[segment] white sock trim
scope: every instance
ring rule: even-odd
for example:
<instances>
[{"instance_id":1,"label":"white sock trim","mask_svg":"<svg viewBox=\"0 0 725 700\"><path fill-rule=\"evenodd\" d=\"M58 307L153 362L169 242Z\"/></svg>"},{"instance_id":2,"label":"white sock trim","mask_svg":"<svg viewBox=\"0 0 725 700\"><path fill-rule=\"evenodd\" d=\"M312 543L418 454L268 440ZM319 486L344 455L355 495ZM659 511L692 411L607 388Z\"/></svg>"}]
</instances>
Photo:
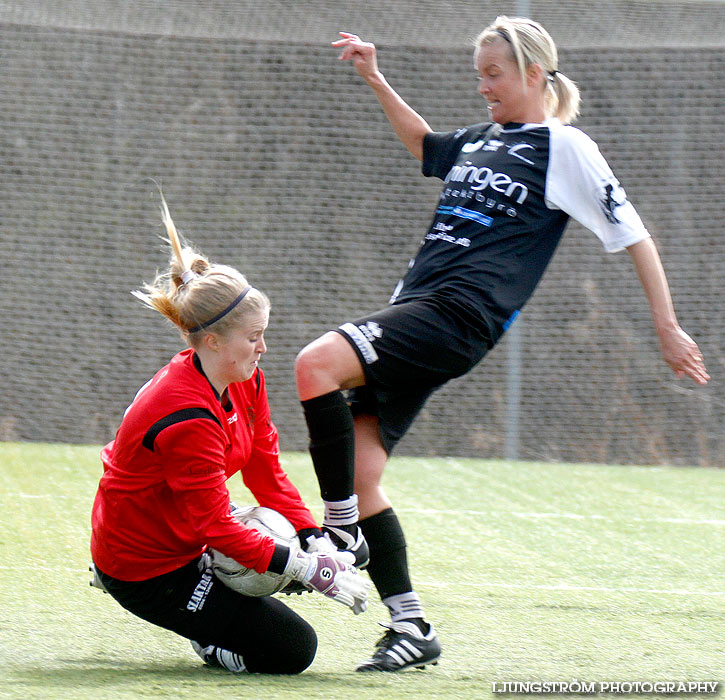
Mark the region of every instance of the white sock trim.
<instances>
[{"instance_id":1,"label":"white sock trim","mask_svg":"<svg viewBox=\"0 0 725 700\"><path fill-rule=\"evenodd\" d=\"M392 622L398 622L407 619L425 617L423 607L419 597L414 591L404 593L387 597L382 600L390 612Z\"/></svg>"},{"instance_id":2,"label":"white sock trim","mask_svg":"<svg viewBox=\"0 0 725 700\"><path fill-rule=\"evenodd\" d=\"M347 499L340 501L323 501L325 510L323 520L323 525L335 527L346 525L355 524L359 520L358 501L358 495L354 494Z\"/></svg>"}]
</instances>

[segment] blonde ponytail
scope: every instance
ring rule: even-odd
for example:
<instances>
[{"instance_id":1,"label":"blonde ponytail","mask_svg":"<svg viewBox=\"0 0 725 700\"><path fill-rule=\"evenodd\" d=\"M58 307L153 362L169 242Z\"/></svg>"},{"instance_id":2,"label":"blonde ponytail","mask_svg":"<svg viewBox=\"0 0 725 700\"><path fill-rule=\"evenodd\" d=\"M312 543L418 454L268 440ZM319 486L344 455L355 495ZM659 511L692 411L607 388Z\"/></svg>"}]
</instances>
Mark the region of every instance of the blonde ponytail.
<instances>
[{"instance_id":1,"label":"blonde ponytail","mask_svg":"<svg viewBox=\"0 0 725 700\"><path fill-rule=\"evenodd\" d=\"M166 228L169 242L170 242L173 252L178 262L184 267L185 260L178 233L172 218L171 218L166 201L162 193L161 196L161 204L162 220Z\"/></svg>"},{"instance_id":2,"label":"blonde ponytail","mask_svg":"<svg viewBox=\"0 0 725 700\"><path fill-rule=\"evenodd\" d=\"M183 244L162 194L161 214L172 252L167 272L158 274L152 283L144 285L142 290L133 290L132 294L150 308L160 313L177 327L192 346L196 344L197 331L213 326L212 331L222 335L239 322L241 316L252 310L268 310L270 305L268 298L261 291L251 287L244 276L237 270L229 266L210 263L208 259L191 247Z\"/></svg>"},{"instance_id":3,"label":"blonde ponytail","mask_svg":"<svg viewBox=\"0 0 725 700\"><path fill-rule=\"evenodd\" d=\"M569 124L576 120L579 114L581 98L579 90L575 83L569 78L556 69L550 77L549 86L555 95L552 101L553 116L557 117L563 124Z\"/></svg>"}]
</instances>

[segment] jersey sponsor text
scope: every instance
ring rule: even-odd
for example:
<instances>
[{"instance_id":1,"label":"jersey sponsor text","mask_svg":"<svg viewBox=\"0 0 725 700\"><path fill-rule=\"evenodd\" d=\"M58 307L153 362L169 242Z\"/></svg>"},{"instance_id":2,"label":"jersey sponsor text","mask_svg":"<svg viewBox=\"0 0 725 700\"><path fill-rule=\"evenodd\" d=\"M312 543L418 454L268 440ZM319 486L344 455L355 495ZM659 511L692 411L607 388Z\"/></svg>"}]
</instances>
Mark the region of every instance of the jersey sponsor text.
<instances>
[{"instance_id":1,"label":"jersey sponsor text","mask_svg":"<svg viewBox=\"0 0 725 700\"><path fill-rule=\"evenodd\" d=\"M522 183L513 181L511 177L505 173L495 173L489 166L477 167L467 160L464 165L454 165L450 170L444 181L447 184L451 182L469 182L471 190L480 191L488 187L511 198L517 193L516 201L520 204L524 202L528 195L528 187Z\"/></svg>"}]
</instances>

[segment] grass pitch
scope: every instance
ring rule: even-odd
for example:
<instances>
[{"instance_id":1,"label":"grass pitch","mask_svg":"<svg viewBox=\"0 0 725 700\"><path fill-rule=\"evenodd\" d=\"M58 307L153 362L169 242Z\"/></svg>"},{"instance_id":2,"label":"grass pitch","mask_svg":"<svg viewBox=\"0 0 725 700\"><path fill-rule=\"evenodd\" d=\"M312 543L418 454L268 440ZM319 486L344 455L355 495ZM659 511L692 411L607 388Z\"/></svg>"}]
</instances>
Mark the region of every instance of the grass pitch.
<instances>
[{"instance_id":1,"label":"grass pitch","mask_svg":"<svg viewBox=\"0 0 725 700\"><path fill-rule=\"evenodd\" d=\"M514 681L654 682L659 681L725 681L725 470L526 463L454 459L394 458L387 471L386 485L406 530L413 580L445 646L440 665L422 670L386 676L353 673L356 663L369 655L388 613L375 597L367 614L356 617L343 607L312 593L287 600L317 628L320 644L316 661L299 677L234 676L202 666L186 641L132 617L106 595L88 586L90 511L100 472L99 447L0 443L0 508L4 525L0 539L0 583L4 598L0 611L0 698L94 700L242 698L253 700L328 698L465 700L492 697L492 684ZM307 455L285 453L282 463L318 516L319 497ZM252 502L239 477L230 482L231 495L239 503Z\"/></svg>"}]
</instances>

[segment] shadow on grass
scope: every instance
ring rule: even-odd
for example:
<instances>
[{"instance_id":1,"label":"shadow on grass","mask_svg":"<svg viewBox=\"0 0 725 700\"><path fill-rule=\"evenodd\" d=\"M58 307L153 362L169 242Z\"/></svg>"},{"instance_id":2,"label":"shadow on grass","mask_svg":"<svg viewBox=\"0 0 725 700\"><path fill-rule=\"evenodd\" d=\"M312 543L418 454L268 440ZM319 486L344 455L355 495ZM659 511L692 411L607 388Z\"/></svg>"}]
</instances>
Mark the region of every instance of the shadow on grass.
<instances>
[{"instance_id":1,"label":"shadow on grass","mask_svg":"<svg viewBox=\"0 0 725 700\"><path fill-rule=\"evenodd\" d=\"M155 664L141 661L115 661L111 659L76 658L72 659L56 659L55 664L40 668L36 665L13 664L10 673L13 685L18 688L33 689L48 688L86 690L115 688L119 698L132 693L135 686L146 688L183 688L191 690L196 686L234 687L261 688L273 686L278 689L287 688L318 693L327 685L332 693L332 687L382 688L395 684L411 682L415 685L428 682L434 678L424 671L413 670L400 674L357 674L352 668L333 673L308 670L297 676L243 674L236 676L222 670L191 664L185 661ZM444 679L437 675L435 680L439 682Z\"/></svg>"},{"instance_id":2,"label":"shadow on grass","mask_svg":"<svg viewBox=\"0 0 725 700\"><path fill-rule=\"evenodd\" d=\"M170 664L150 664L106 660L82 659L66 660L58 659L52 667L24 666L20 664L14 664L11 673L15 684L40 687L91 688L113 685L119 686L143 680L144 684L165 683L169 681L184 682L202 680L209 675L206 669L192 667L182 662Z\"/></svg>"}]
</instances>

